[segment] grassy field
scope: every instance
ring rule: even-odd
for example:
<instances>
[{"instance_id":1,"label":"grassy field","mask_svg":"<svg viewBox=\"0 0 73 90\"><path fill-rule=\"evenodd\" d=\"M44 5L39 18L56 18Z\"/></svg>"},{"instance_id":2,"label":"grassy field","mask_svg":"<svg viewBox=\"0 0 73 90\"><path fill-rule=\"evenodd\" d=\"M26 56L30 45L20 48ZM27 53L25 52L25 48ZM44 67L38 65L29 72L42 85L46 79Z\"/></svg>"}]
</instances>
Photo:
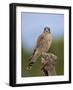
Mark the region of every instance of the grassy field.
<instances>
[{"instance_id":1,"label":"grassy field","mask_svg":"<svg viewBox=\"0 0 73 90\"><path fill-rule=\"evenodd\" d=\"M58 39L53 40L53 42L48 52L50 53L54 53L57 57L56 70L57 75L64 75L64 40L62 38L58 38ZM21 68L22 72L21 73L22 77L27 77L38 76L42 76L41 69L41 62L39 57L38 59L34 65L33 65L31 70L27 70L27 66L29 62L28 60L31 55L31 54L27 52L23 47L21 53L22 51L22 64L21 62L22 66L21 64L22 67Z\"/></svg>"}]
</instances>

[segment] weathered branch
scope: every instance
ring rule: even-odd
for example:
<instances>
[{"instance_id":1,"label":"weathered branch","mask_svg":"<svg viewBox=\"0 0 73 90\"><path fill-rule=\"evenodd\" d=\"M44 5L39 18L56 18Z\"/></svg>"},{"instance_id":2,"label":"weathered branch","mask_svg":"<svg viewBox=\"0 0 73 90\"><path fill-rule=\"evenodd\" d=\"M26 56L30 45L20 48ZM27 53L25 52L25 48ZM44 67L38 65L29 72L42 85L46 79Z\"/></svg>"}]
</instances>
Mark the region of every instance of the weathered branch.
<instances>
[{"instance_id":1,"label":"weathered branch","mask_svg":"<svg viewBox=\"0 0 73 90\"><path fill-rule=\"evenodd\" d=\"M41 58L41 63L43 64L43 68L42 66L41 70L45 76L49 76L56 75L55 64L56 64L57 56L52 53L42 53Z\"/></svg>"}]
</instances>

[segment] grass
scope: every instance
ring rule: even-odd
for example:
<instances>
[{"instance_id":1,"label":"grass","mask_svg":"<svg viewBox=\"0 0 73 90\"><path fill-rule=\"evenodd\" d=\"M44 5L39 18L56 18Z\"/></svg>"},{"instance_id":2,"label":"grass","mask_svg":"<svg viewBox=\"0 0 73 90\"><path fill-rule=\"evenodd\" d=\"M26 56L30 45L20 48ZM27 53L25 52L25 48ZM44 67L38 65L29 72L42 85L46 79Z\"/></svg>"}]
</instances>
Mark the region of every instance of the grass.
<instances>
[{"instance_id":1,"label":"grass","mask_svg":"<svg viewBox=\"0 0 73 90\"><path fill-rule=\"evenodd\" d=\"M48 52L49 53L54 53L57 57L56 70L57 75L64 75L64 40L62 38L58 38L58 39L53 40L53 42ZM32 70L27 70L27 66L29 62L28 60L31 55L31 54L27 52L23 47L21 53L22 51L22 64L21 62L22 66L21 64L22 67L21 68L22 72L21 73L22 77L29 77L38 76L42 76L41 69L41 64L40 57L32 67Z\"/></svg>"}]
</instances>

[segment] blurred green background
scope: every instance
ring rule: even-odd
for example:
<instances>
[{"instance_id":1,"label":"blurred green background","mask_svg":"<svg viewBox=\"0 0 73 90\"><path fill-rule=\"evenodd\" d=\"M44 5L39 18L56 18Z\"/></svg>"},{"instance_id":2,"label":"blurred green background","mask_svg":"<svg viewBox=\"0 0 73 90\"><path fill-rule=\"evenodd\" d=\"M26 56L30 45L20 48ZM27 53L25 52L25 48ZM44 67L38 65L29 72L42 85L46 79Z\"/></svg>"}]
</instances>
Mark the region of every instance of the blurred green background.
<instances>
[{"instance_id":1,"label":"blurred green background","mask_svg":"<svg viewBox=\"0 0 73 90\"><path fill-rule=\"evenodd\" d=\"M64 38L60 37L62 38L54 39L50 48L48 52L53 53L57 56L57 60L56 67L55 65L57 75L64 75ZM28 60L29 58L32 54L33 53L28 53L23 47L22 50L22 66L21 64L22 68L21 66L22 72L21 71L22 75L21 73L22 77L26 77L37 76L42 76L41 69L42 65L41 64L40 58L38 58L38 59L34 65L33 65L31 70L27 70L27 66L29 62Z\"/></svg>"},{"instance_id":2,"label":"blurred green background","mask_svg":"<svg viewBox=\"0 0 73 90\"><path fill-rule=\"evenodd\" d=\"M41 64L40 58L36 61L37 62L33 65L32 70L27 70L27 66L29 62L28 60L32 54L35 47L36 46L36 42L38 37L43 31L45 26L51 27L50 28L51 32L53 41L52 40L52 44L48 52L50 53L54 53L57 57L56 69L57 75L63 75L64 73L64 14L52 13L40 13L36 12L38 13L26 12L22 12L21 15L21 42L22 48L21 52L22 58L21 62L22 62L21 68L22 72L21 73L22 77L38 76L42 76L41 69L42 65Z\"/></svg>"}]
</instances>

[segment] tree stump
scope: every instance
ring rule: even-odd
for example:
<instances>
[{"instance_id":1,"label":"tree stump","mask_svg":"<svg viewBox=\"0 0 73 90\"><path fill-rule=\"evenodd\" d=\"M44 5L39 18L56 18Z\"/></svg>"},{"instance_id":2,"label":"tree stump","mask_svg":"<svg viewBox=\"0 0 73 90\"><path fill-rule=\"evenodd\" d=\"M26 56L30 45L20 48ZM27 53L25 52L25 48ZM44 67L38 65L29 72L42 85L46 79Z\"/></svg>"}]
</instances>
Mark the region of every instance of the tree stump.
<instances>
[{"instance_id":1,"label":"tree stump","mask_svg":"<svg viewBox=\"0 0 73 90\"><path fill-rule=\"evenodd\" d=\"M55 64L56 66L57 56L52 53L42 53L41 58L41 62L43 66L42 66L41 70L44 76L52 76L56 75Z\"/></svg>"}]
</instances>

